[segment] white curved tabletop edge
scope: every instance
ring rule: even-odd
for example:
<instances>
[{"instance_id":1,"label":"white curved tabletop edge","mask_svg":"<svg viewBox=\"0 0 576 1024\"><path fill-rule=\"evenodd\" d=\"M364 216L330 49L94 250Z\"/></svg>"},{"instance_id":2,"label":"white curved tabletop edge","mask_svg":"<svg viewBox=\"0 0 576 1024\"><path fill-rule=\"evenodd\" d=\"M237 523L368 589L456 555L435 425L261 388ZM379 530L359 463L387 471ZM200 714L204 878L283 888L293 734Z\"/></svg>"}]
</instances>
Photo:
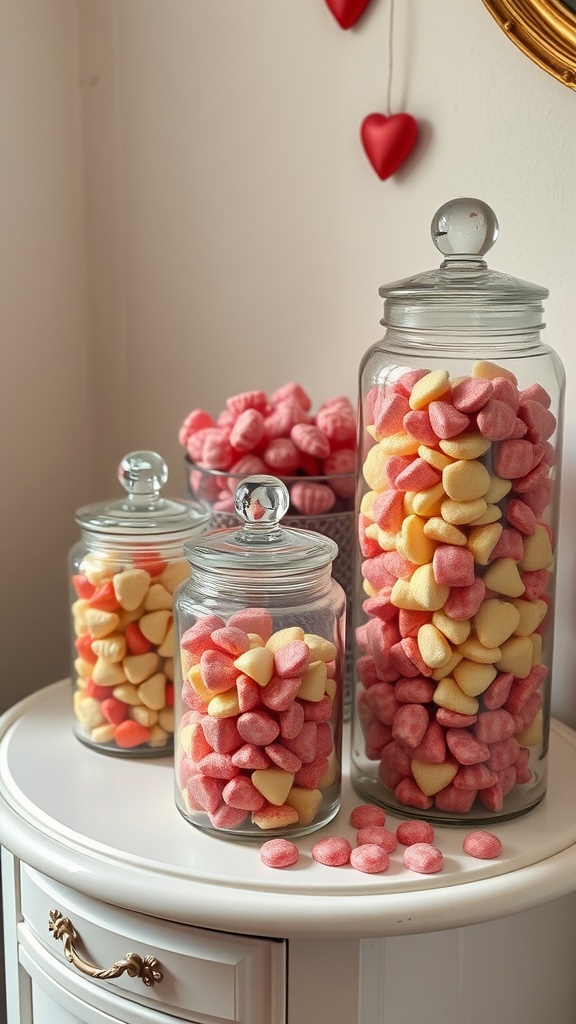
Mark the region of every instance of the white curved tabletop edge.
<instances>
[{"instance_id":1,"label":"white curved tabletop edge","mask_svg":"<svg viewBox=\"0 0 576 1024\"><path fill-rule=\"evenodd\" d=\"M370 937L428 932L492 920L535 907L576 890L576 734L563 723L552 721L549 792L540 805L521 817L489 827L502 839L503 853L497 860L481 861L463 854L462 841L469 827L436 827L435 843L444 853L444 868L438 875L418 875L403 867L401 846L391 855L390 869L380 875L366 875L350 867L328 868L312 860L311 849L320 836L345 835L354 844L355 831L348 822L351 808L364 801L355 794L345 772L342 807L335 819L320 830L295 840L300 852L298 863L286 871L266 868L258 857L260 843L211 836L188 824L176 810L173 798L173 772L171 758L127 759L105 756L82 745L72 732L70 683L64 680L29 696L0 718L0 844L28 864L52 878L97 899L158 918L222 930L282 938L330 936ZM387 826L394 829L402 819L387 813Z\"/></svg>"}]
</instances>

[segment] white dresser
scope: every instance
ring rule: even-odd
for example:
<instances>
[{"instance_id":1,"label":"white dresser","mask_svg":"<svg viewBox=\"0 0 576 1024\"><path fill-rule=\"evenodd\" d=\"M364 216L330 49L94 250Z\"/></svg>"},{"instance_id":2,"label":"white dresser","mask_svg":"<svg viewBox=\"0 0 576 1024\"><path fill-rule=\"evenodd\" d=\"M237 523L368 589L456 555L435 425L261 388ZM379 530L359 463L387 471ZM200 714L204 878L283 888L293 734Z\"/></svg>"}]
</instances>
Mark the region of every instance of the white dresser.
<instances>
[{"instance_id":1,"label":"white dresser","mask_svg":"<svg viewBox=\"0 0 576 1024\"><path fill-rule=\"evenodd\" d=\"M498 861L477 861L462 853L463 828L438 828L436 840L446 859L441 875L419 876L405 869L397 850L386 874L369 876L347 867L330 869L313 862L309 851L321 834L355 835L348 821L350 809L362 801L345 782L343 808L329 827L298 840L299 863L289 870L266 869L259 860L258 845L207 836L185 823L173 805L171 760L110 758L82 746L72 734L69 683L52 685L19 704L0 720L0 807L8 1024L174 1024L177 1020L211 1024L479 1024L536 1024L551 1018L558 1024L575 1024L576 999L576 734L558 722L552 723L550 792L542 804L524 817L495 827L505 849Z\"/></svg>"}]
</instances>

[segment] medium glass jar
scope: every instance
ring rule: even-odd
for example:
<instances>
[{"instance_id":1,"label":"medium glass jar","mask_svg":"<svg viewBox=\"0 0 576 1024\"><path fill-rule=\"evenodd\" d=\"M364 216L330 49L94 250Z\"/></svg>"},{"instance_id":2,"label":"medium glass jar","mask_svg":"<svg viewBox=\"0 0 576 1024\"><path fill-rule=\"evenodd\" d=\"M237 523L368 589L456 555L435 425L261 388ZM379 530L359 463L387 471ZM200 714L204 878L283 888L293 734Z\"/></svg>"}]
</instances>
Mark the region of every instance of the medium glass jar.
<instances>
[{"instance_id":1,"label":"medium glass jar","mask_svg":"<svg viewBox=\"0 0 576 1024\"><path fill-rule=\"evenodd\" d=\"M290 505L287 488L275 477L258 475L244 479L236 489L235 508L242 527L213 531L185 549L193 574L178 589L174 601L178 656L175 660L175 799L178 810L190 822L206 831L253 839L309 833L327 823L340 806L342 699L345 614L345 594L330 572L338 550L335 541L314 532L281 527L280 521Z\"/></svg>"},{"instance_id":2,"label":"medium glass jar","mask_svg":"<svg viewBox=\"0 0 576 1024\"><path fill-rule=\"evenodd\" d=\"M167 479L167 465L157 453L144 451L128 453L119 464L118 476L128 495L124 500L86 506L75 513L83 535L70 553L70 580L73 651L73 703L75 735L85 744L106 754L151 756L169 753L173 747L173 677L174 653L173 594L178 584L190 574L182 546L207 529L210 514L191 501L162 498L159 491Z\"/></svg>"},{"instance_id":3,"label":"medium glass jar","mask_svg":"<svg viewBox=\"0 0 576 1024\"><path fill-rule=\"evenodd\" d=\"M546 791L554 616L554 592L564 375L559 357L540 339L545 289L490 270L482 258L498 236L497 218L487 205L474 199L457 199L440 208L432 221L432 238L445 258L439 269L383 287L385 336L365 355L360 372L360 482L357 506L359 548L355 613L355 688L351 775L357 792L397 812L447 823L484 823L517 816L539 803Z\"/></svg>"}]
</instances>

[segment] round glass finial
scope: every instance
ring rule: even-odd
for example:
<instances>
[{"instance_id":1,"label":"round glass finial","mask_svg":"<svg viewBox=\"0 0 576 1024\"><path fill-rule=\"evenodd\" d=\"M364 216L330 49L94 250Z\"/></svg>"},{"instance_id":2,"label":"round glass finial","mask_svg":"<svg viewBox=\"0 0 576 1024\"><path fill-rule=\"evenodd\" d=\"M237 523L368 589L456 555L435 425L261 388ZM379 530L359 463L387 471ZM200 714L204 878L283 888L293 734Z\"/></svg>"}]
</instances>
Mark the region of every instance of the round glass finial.
<instances>
[{"instance_id":1,"label":"round glass finial","mask_svg":"<svg viewBox=\"0 0 576 1024\"><path fill-rule=\"evenodd\" d=\"M122 485L130 495L145 495L149 497L158 496L160 490L168 478L168 469L165 461L159 454L149 451L136 451L127 454L122 459L118 468L118 477Z\"/></svg>"},{"instance_id":2,"label":"round glass finial","mask_svg":"<svg viewBox=\"0 0 576 1024\"><path fill-rule=\"evenodd\" d=\"M265 475L255 475L246 478L240 482L235 491L235 510L240 520L246 524L278 524L289 508L289 494L285 485L276 477Z\"/></svg>"},{"instance_id":3,"label":"round glass finial","mask_svg":"<svg viewBox=\"0 0 576 1024\"><path fill-rule=\"evenodd\" d=\"M497 239L499 230L497 218L492 209L483 201L471 198L457 198L446 203L436 212L431 225L431 234L437 248L444 256L475 257L482 257L492 246Z\"/></svg>"}]
</instances>

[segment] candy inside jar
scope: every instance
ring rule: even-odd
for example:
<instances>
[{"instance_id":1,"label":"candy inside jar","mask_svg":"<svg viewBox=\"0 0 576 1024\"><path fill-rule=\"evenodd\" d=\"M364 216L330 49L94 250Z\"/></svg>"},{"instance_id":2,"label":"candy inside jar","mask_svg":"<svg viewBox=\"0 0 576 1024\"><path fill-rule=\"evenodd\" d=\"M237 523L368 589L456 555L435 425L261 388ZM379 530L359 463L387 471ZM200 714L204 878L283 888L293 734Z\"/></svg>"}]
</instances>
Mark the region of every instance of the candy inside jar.
<instances>
[{"instance_id":1,"label":"candy inside jar","mask_svg":"<svg viewBox=\"0 0 576 1024\"><path fill-rule=\"evenodd\" d=\"M180 586L174 602L179 654L175 666L176 745L175 750L175 801L184 818L203 829L252 839L313 831L331 819L338 810L340 799L343 648L345 601L343 591L330 574L337 547L333 541L318 534L280 527L280 521L289 506L286 487L273 476L257 475L240 483L234 499L242 528L214 531L185 550L193 571L191 578Z\"/></svg>"},{"instance_id":2,"label":"candy inside jar","mask_svg":"<svg viewBox=\"0 0 576 1024\"><path fill-rule=\"evenodd\" d=\"M422 814L449 823L517 816L536 804L545 796L554 613L553 606L560 447L564 379L559 357L540 340L543 289L488 270L481 257L497 236L497 221L489 208L475 200L457 200L438 211L432 226L433 238L446 257L440 269L384 288L386 337L366 355L362 372L362 490L357 510L359 553L355 664L357 678L352 763L352 782L361 793L407 814Z\"/></svg>"},{"instance_id":3,"label":"candy inside jar","mask_svg":"<svg viewBox=\"0 0 576 1024\"><path fill-rule=\"evenodd\" d=\"M73 703L75 735L84 743L101 752L126 756L152 756L171 752L173 745L174 638L173 593L191 571L183 552L183 543L205 530L210 516L195 503L162 498L159 493L167 478L167 466L160 456L152 452L131 452L122 459L117 475L127 494L125 500L82 507L75 516L82 529L82 537L70 555L71 604L73 639Z\"/></svg>"}]
</instances>

